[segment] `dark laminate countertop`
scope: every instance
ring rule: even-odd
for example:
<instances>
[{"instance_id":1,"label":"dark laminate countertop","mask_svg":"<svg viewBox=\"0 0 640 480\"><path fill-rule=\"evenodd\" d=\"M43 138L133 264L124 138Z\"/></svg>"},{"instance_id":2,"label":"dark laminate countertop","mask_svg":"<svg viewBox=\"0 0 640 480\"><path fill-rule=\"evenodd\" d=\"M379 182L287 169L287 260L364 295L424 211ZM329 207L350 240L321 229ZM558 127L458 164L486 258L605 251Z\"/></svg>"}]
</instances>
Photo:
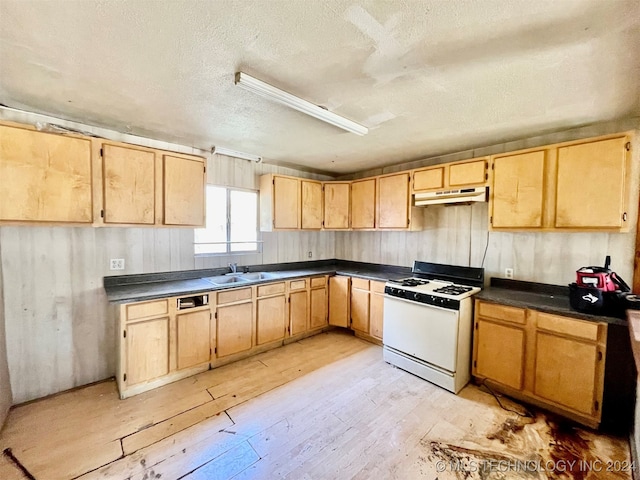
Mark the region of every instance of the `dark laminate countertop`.
<instances>
[{"instance_id":1,"label":"dark laminate countertop","mask_svg":"<svg viewBox=\"0 0 640 480\"><path fill-rule=\"evenodd\" d=\"M476 298L486 301L517 307L534 309L539 311L587 320L627 326L627 321L619 318L582 313L571 308L569 300L568 287L552 285L492 278L491 286L478 293Z\"/></svg>"},{"instance_id":2,"label":"dark laminate countertop","mask_svg":"<svg viewBox=\"0 0 640 480\"><path fill-rule=\"evenodd\" d=\"M218 285L217 286L203 279L207 277L223 275L229 271L225 268L160 273L116 276L104 278L104 285L108 300L112 303L128 303L177 296L189 295L272 282L319 275L345 275L380 281L394 280L411 276L411 268L405 267L334 260L277 264L247 266L249 272L269 272L273 274L273 278ZM240 273L246 267L238 266Z\"/></svg>"}]
</instances>

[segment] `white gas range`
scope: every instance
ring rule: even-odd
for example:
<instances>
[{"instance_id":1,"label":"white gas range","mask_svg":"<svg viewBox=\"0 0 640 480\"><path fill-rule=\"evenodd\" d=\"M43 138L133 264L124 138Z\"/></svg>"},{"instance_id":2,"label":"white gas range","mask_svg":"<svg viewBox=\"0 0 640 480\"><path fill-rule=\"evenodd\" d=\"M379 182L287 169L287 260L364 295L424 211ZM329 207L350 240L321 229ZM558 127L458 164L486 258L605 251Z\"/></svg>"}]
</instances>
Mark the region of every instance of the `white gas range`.
<instances>
[{"instance_id":1,"label":"white gas range","mask_svg":"<svg viewBox=\"0 0 640 480\"><path fill-rule=\"evenodd\" d=\"M388 282L385 287L384 310L384 357L385 361L455 393L459 392L470 379L473 308L472 295L480 291L484 281L484 270L480 268L464 267L415 261L412 271L414 276L406 279Z\"/></svg>"}]
</instances>

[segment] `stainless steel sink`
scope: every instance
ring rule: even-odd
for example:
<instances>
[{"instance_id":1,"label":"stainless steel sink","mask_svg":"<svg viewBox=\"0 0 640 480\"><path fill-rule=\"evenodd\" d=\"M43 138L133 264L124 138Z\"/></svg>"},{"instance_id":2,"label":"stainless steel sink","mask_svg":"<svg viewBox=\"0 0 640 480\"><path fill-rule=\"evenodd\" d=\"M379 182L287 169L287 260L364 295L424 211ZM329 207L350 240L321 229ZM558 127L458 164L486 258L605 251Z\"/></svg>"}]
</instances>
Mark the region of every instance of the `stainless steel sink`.
<instances>
[{"instance_id":1,"label":"stainless steel sink","mask_svg":"<svg viewBox=\"0 0 640 480\"><path fill-rule=\"evenodd\" d=\"M250 281L268 279L280 278L280 275L272 273L266 272L252 272L250 273L246 273L241 275L241 278L246 279Z\"/></svg>"},{"instance_id":2,"label":"stainless steel sink","mask_svg":"<svg viewBox=\"0 0 640 480\"><path fill-rule=\"evenodd\" d=\"M224 275L220 275L222 276L207 277L203 279L215 285L221 285L233 283L244 283L250 280L237 275L230 276Z\"/></svg>"}]
</instances>

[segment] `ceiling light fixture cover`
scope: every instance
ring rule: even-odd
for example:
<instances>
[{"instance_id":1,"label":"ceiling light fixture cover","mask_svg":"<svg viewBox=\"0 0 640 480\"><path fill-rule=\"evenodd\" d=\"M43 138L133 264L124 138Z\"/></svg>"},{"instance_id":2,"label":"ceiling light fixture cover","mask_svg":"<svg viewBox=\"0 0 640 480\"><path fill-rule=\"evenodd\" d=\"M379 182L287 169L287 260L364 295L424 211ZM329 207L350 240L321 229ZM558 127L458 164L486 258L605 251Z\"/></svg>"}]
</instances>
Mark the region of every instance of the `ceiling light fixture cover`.
<instances>
[{"instance_id":1,"label":"ceiling light fixture cover","mask_svg":"<svg viewBox=\"0 0 640 480\"><path fill-rule=\"evenodd\" d=\"M250 154L234 150L222 147L214 146L211 151L212 154L226 155L231 157L238 158L251 161L258 163L262 162L262 157L257 155Z\"/></svg>"},{"instance_id":2,"label":"ceiling light fixture cover","mask_svg":"<svg viewBox=\"0 0 640 480\"><path fill-rule=\"evenodd\" d=\"M310 102L300 98L242 72L235 73L235 84L247 90L316 118L350 132L359 135L364 135L368 133L368 128L353 121L329 111Z\"/></svg>"}]
</instances>

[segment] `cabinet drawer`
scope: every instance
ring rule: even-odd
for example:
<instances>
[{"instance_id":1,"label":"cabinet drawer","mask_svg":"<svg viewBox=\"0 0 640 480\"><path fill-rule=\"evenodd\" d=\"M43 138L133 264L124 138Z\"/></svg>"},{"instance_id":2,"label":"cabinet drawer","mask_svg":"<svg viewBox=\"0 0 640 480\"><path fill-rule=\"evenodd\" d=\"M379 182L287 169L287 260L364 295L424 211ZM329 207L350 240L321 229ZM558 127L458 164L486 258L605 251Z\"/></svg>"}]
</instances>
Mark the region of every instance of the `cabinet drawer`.
<instances>
[{"instance_id":1,"label":"cabinet drawer","mask_svg":"<svg viewBox=\"0 0 640 480\"><path fill-rule=\"evenodd\" d=\"M365 290L369 290L369 280L367 280L359 278L352 278L351 283L353 288L355 288Z\"/></svg>"},{"instance_id":2,"label":"cabinet drawer","mask_svg":"<svg viewBox=\"0 0 640 480\"><path fill-rule=\"evenodd\" d=\"M298 280L290 281L289 284L289 289L290 291L297 290L306 289L307 284L307 280L305 279L301 279L303 280Z\"/></svg>"},{"instance_id":3,"label":"cabinet drawer","mask_svg":"<svg viewBox=\"0 0 640 480\"><path fill-rule=\"evenodd\" d=\"M321 287L326 286L326 281L325 277L317 277L315 278L311 278L310 283L312 288L315 287Z\"/></svg>"},{"instance_id":4,"label":"cabinet drawer","mask_svg":"<svg viewBox=\"0 0 640 480\"><path fill-rule=\"evenodd\" d=\"M384 293L385 283L386 282L370 281L370 290L371 292L380 293Z\"/></svg>"},{"instance_id":5,"label":"cabinet drawer","mask_svg":"<svg viewBox=\"0 0 640 480\"><path fill-rule=\"evenodd\" d=\"M603 324L543 313L537 312L537 328L548 331L593 341L597 341L599 336L599 329Z\"/></svg>"},{"instance_id":6,"label":"cabinet drawer","mask_svg":"<svg viewBox=\"0 0 640 480\"><path fill-rule=\"evenodd\" d=\"M217 304L223 304L235 302L243 300L247 300L251 299L251 288L249 287L247 288L234 289L221 292L218 293L218 297Z\"/></svg>"},{"instance_id":7,"label":"cabinet drawer","mask_svg":"<svg viewBox=\"0 0 640 480\"><path fill-rule=\"evenodd\" d=\"M126 310L127 320L132 320L141 318L165 315L168 313L168 300L164 298L164 300L127 305Z\"/></svg>"},{"instance_id":8,"label":"cabinet drawer","mask_svg":"<svg viewBox=\"0 0 640 480\"><path fill-rule=\"evenodd\" d=\"M262 296L271 295L282 293L284 293L285 289L285 285L284 281L279 283L265 285L259 286L258 285L257 292L258 297Z\"/></svg>"},{"instance_id":9,"label":"cabinet drawer","mask_svg":"<svg viewBox=\"0 0 640 480\"><path fill-rule=\"evenodd\" d=\"M526 318L525 309L490 303L480 302L477 303L478 315L483 317L496 319L514 323L522 324L526 324Z\"/></svg>"}]
</instances>

